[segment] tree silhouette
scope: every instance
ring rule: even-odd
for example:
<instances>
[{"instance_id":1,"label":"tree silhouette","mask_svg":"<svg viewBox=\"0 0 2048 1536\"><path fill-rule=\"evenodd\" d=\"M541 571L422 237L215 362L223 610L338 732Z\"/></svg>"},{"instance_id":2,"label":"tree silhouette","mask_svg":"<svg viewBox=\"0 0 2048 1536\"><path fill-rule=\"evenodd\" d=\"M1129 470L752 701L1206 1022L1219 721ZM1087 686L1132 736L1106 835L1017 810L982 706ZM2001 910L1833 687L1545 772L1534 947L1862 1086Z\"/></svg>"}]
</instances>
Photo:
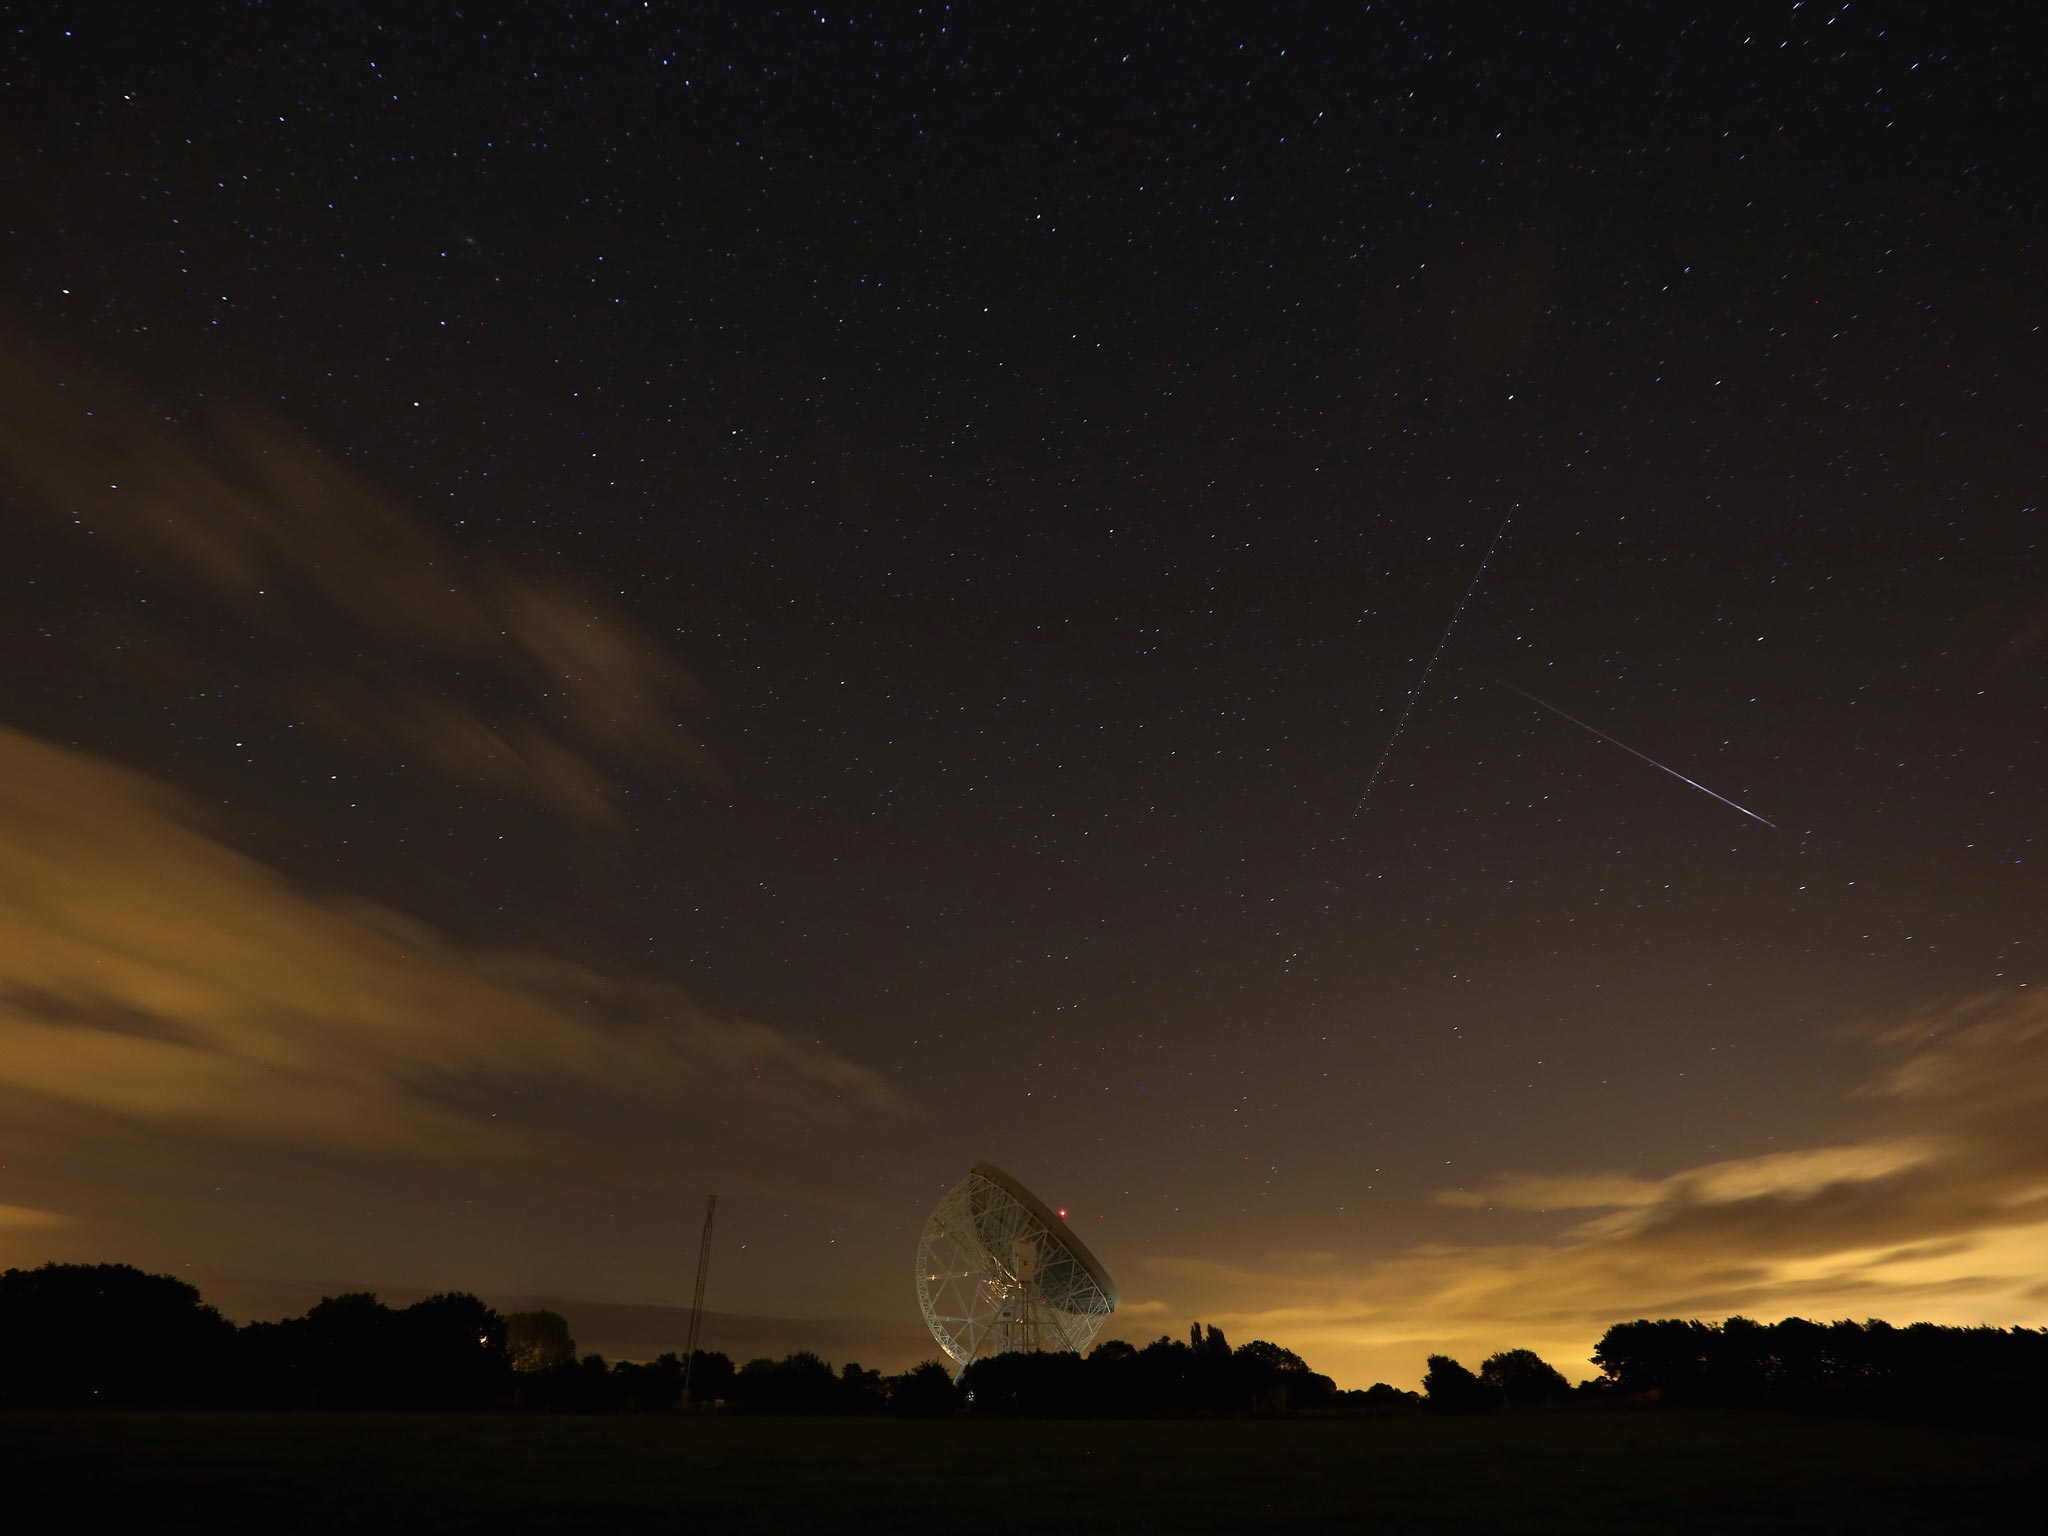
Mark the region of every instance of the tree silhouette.
<instances>
[{"instance_id":1,"label":"tree silhouette","mask_svg":"<svg viewBox=\"0 0 2048 1536\"><path fill-rule=\"evenodd\" d=\"M879 1411L884 1405L885 1399L883 1380L879 1371L863 1369L858 1362L849 1361L842 1367L839 1382L840 1390L837 1411L844 1413L863 1414Z\"/></svg>"},{"instance_id":2,"label":"tree silhouette","mask_svg":"<svg viewBox=\"0 0 2048 1536\"><path fill-rule=\"evenodd\" d=\"M888 1411L893 1415L909 1417L947 1417L959 1412L960 1393L949 1370L938 1361L926 1361L888 1382Z\"/></svg>"},{"instance_id":3,"label":"tree silhouette","mask_svg":"<svg viewBox=\"0 0 2048 1536\"><path fill-rule=\"evenodd\" d=\"M156 1407L214 1402L227 1384L225 1371L234 1342L234 1329L185 1282L120 1264L48 1264L33 1270L10 1269L0 1274L0 1404L13 1406Z\"/></svg>"},{"instance_id":4,"label":"tree silhouette","mask_svg":"<svg viewBox=\"0 0 2048 1536\"><path fill-rule=\"evenodd\" d=\"M1570 1395L1571 1388L1564 1376L1531 1351L1523 1348L1495 1353L1483 1362L1478 1379L1495 1401L1510 1407L1523 1407L1563 1401Z\"/></svg>"},{"instance_id":5,"label":"tree silhouette","mask_svg":"<svg viewBox=\"0 0 2048 1536\"><path fill-rule=\"evenodd\" d=\"M1235 1353L1238 1359L1270 1372L1282 1374L1310 1372L1306 1362L1294 1352L1264 1340L1254 1340L1238 1348Z\"/></svg>"},{"instance_id":6,"label":"tree silhouette","mask_svg":"<svg viewBox=\"0 0 2048 1536\"><path fill-rule=\"evenodd\" d=\"M1235 1389L1240 1402L1264 1411L1294 1411L1327 1406L1337 1394L1334 1381L1311 1370L1305 1361L1294 1352L1267 1341L1255 1340L1237 1348L1232 1359Z\"/></svg>"},{"instance_id":7,"label":"tree silhouette","mask_svg":"<svg viewBox=\"0 0 2048 1536\"><path fill-rule=\"evenodd\" d=\"M351 1410L392 1405L402 1364L393 1313L372 1293L347 1293L323 1298L300 1319L282 1323L274 1339L280 1355L273 1363L291 1406L340 1410Z\"/></svg>"},{"instance_id":8,"label":"tree silhouette","mask_svg":"<svg viewBox=\"0 0 2048 1536\"><path fill-rule=\"evenodd\" d=\"M810 1351L798 1351L779 1361L763 1357L752 1360L739 1370L733 1382L732 1396L740 1406L759 1412L813 1414L833 1412L840 1400L838 1385L828 1364Z\"/></svg>"},{"instance_id":9,"label":"tree silhouette","mask_svg":"<svg viewBox=\"0 0 2048 1536\"><path fill-rule=\"evenodd\" d=\"M546 1372L572 1363L576 1360L575 1343L566 1320L554 1311L538 1310L508 1314L505 1319L508 1358L513 1369L522 1373Z\"/></svg>"},{"instance_id":10,"label":"tree silhouette","mask_svg":"<svg viewBox=\"0 0 2048 1536\"><path fill-rule=\"evenodd\" d=\"M613 1409L634 1412L662 1412L674 1408L682 1398L683 1372L681 1359L674 1352L665 1352L650 1363L618 1362L612 1366L610 1387Z\"/></svg>"},{"instance_id":11,"label":"tree silhouette","mask_svg":"<svg viewBox=\"0 0 2048 1536\"><path fill-rule=\"evenodd\" d=\"M973 1361L964 1371L961 1384L976 1415L1070 1417L1094 1411L1090 1377L1083 1357L1071 1352L1017 1352L1000 1353Z\"/></svg>"},{"instance_id":12,"label":"tree silhouette","mask_svg":"<svg viewBox=\"0 0 2048 1536\"><path fill-rule=\"evenodd\" d=\"M1441 1355L1432 1355L1428 1357L1424 1385L1427 1406L1437 1412L1457 1414L1476 1412L1492 1405L1493 1396L1468 1369L1454 1359Z\"/></svg>"},{"instance_id":13,"label":"tree silhouette","mask_svg":"<svg viewBox=\"0 0 2048 1536\"><path fill-rule=\"evenodd\" d=\"M397 1314L395 1328L397 1399L402 1405L420 1409L448 1410L481 1408L501 1400L510 1384L510 1368L506 1355L506 1331L503 1317L470 1293L445 1293L425 1298Z\"/></svg>"},{"instance_id":14,"label":"tree silhouette","mask_svg":"<svg viewBox=\"0 0 2048 1536\"><path fill-rule=\"evenodd\" d=\"M693 1354L689 1385L691 1400L697 1402L713 1402L730 1396L736 1372L732 1360L723 1353L699 1350Z\"/></svg>"}]
</instances>

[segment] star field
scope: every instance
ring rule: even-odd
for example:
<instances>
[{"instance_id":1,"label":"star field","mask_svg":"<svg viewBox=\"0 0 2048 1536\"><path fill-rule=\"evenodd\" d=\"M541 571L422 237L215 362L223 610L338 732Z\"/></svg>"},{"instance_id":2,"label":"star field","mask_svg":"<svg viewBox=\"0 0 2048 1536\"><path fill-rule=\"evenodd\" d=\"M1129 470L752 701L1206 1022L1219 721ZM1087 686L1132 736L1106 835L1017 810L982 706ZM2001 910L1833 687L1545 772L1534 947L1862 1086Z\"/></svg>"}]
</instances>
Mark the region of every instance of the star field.
<instances>
[{"instance_id":1,"label":"star field","mask_svg":"<svg viewBox=\"0 0 2048 1536\"><path fill-rule=\"evenodd\" d=\"M0 1261L84 1255L194 1268L232 1310L285 1309L271 1285L463 1286L491 1295L677 1301L693 1204L721 1191L716 1303L735 1314L859 1320L870 1365L919 1358L906 1270L936 1193L987 1157L1072 1215L1118 1278L1140 1340L1202 1315L1294 1347L1355 1386L1437 1339L1564 1348L1592 1323L1522 1317L1476 1277L1563 1275L1587 1321L1656 1306L1843 1307L1873 1254L1958 1233L1846 1218L1834 1245L1725 1238L1726 1265L1687 1267L1686 1191L1725 1191L1727 1221L1839 1189L1820 1151L1967 1140L1971 1117L1928 1083L2037 1083L2047 633L2040 185L2019 8L581 7L0 9L11 826L75 825L98 885L35 865L4 1020L34 1070L0 1071ZM1939 1282L1978 1277L1955 1320L2036 1321L2048 1216L1962 1218L1976 1248L1867 1310L1931 1316ZM304 1077L303 1132L232 1107L246 1092L107 1087L149 1038ZM246 993L223 924L244 922L322 999ZM94 930L95 891L187 891L172 921ZM1982 1191L2003 1142L1900 1174ZM227 1083L229 1068L164 1056L133 1081ZM1515 693L1561 710L1770 824L1682 784Z\"/></svg>"}]
</instances>

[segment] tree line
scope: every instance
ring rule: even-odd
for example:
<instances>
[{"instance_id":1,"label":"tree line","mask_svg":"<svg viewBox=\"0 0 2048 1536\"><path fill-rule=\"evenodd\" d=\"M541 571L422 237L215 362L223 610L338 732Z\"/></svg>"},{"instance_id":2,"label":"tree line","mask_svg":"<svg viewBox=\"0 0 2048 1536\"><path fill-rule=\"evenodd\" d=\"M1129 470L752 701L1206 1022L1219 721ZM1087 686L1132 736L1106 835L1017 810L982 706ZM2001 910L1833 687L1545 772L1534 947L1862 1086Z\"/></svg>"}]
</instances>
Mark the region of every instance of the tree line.
<instances>
[{"instance_id":1,"label":"tree line","mask_svg":"<svg viewBox=\"0 0 2048 1536\"><path fill-rule=\"evenodd\" d=\"M891 1376L850 1362L837 1369L808 1350L740 1364L715 1351L631 1363L578 1352L566 1319L550 1311L501 1314L470 1294L447 1293L394 1309L366 1292L324 1298L301 1317L235 1327L184 1281L122 1265L52 1265L0 1273L0 1407L666 1411L691 1403L765 1414L934 1416L1135 1417L1277 1413L1492 1413L1593 1402L2040 1418L2039 1382L2048 1378L2048 1330L1943 1327L1929 1324L1642 1320L1611 1326L1591 1358L1602 1375L1575 1385L1529 1349L1489 1356L1475 1373L1447 1355L1429 1356L1421 1394L1385 1385L1345 1392L1292 1351L1260 1339L1233 1348L1219 1328L1195 1323L1186 1339L1163 1337L1141 1347L1112 1338L1081 1354L1012 1353L976 1360L961 1376L937 1360Z\"/></svg>"},{"instance_id":2,"label":"tree line","mask_svg":"<svg viewBox=\"0 0 2048 1536\"><path fill-rule=\"evenodd\" d=\"M500 1313L473 1295L447 1292L396 1309L365 1292L326 1297L300 1317L236 1327L184 1281L122 1265L50 1264L0 1273L0 1407L454 1410L513 1409L595 1412L674 1410L685 1402L685 1362L672 1352L646 1362L607 1362L600 1354L578 1354L566 1320L551 1311ZM698 1351L691 1359L686 1393L693 1403L723 1402L760 1412L951 1413L960 1405L951 1373L931 1362L892 1378L850 1362L839 1373L809 1352L736 1366L721 1352Z\"/></svg>"},{"instance_id":3,"label":"tree line","mask_svg":"<svg viewBox=\"0 0 2048 1536\"><path fill-rule=\"evenodd\" d=\"M1639 1320L1610 1327L1591 1356L1612 1392L1680 1405L1722 1407L1771 1407L1882 1414L2001 1420L2039 1419L2045 1415L2041 1386L2048 1381L2048 1329L1944 1326L1924 1322L1897 1326L1878 1320L1820 1323L1792 1317L1770 1325L1736 1315L1720 1323Z\"/></svg>"},{"instance_id":4,"label":"tree line","mask_svg":"<svg viewBox=\"0 0 2048 1536\"><path fill-rule=\"evenodd\" d=\"M1195 1323L1187 1340L1162 1337L1140 1348L1116 1338L1099 1343L1086 1357L1071 1353L1007 1353L976 1360L965 1371L960 1384L972 1412L1002 1416L1147 1416L1326 1409L1358 1394L1340 1393L1330 1377L1314 1372L1295 1352L1262 1340L1232 1348L1221 1329Z\"/></svg>"}]
</instances>

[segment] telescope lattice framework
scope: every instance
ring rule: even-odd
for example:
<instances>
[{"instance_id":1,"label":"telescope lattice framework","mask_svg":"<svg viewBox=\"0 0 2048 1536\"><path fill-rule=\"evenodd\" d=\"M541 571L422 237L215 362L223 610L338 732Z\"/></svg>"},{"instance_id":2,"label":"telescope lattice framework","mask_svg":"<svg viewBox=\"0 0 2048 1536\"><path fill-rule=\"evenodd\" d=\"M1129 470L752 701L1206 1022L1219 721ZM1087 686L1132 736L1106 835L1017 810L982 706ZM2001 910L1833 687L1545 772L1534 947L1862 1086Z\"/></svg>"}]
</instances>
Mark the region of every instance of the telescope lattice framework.
<instances>
[{"instance_id":1,"label":"telescope lattice framework","mask_svg":"<svg viewBox=\"0 0 2048 1536\"><path fill-rule=\"evenodd\" d=\"M941 1199L923 1228L917 1255L916 1290L924 1318L938 1344L962 1371L976 1359L1014 1350L1085 1351L1119 1302L1114 1282L1078 1236L1022 1185L990 1164L982 1163Z\"/></svg>"}]
</instances>

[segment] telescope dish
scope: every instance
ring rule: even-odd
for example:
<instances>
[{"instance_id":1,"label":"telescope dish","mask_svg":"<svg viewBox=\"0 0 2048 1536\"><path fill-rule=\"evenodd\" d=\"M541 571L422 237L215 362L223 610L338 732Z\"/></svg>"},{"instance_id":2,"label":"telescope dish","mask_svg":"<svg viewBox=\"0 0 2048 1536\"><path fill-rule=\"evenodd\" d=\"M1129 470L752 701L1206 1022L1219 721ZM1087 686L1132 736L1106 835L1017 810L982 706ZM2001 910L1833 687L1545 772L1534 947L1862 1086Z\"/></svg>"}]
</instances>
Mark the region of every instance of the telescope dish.
<instances>
[{"instance_id":1,"label":"telescope dish","mask_svg":"<svg viewBox=\"0 0 2048 1536\"><path fill-rule=\"evenodd\" d=\"M920 1236L915 1283L921 1310L936 1341L962 1371L976 1359L1012 1350L1085 1351L1119 1301L1114 1283L1080 1238L1020 1183L990 1164L980 1163L938 1202Z\"/></svg>"}]
</instances>

